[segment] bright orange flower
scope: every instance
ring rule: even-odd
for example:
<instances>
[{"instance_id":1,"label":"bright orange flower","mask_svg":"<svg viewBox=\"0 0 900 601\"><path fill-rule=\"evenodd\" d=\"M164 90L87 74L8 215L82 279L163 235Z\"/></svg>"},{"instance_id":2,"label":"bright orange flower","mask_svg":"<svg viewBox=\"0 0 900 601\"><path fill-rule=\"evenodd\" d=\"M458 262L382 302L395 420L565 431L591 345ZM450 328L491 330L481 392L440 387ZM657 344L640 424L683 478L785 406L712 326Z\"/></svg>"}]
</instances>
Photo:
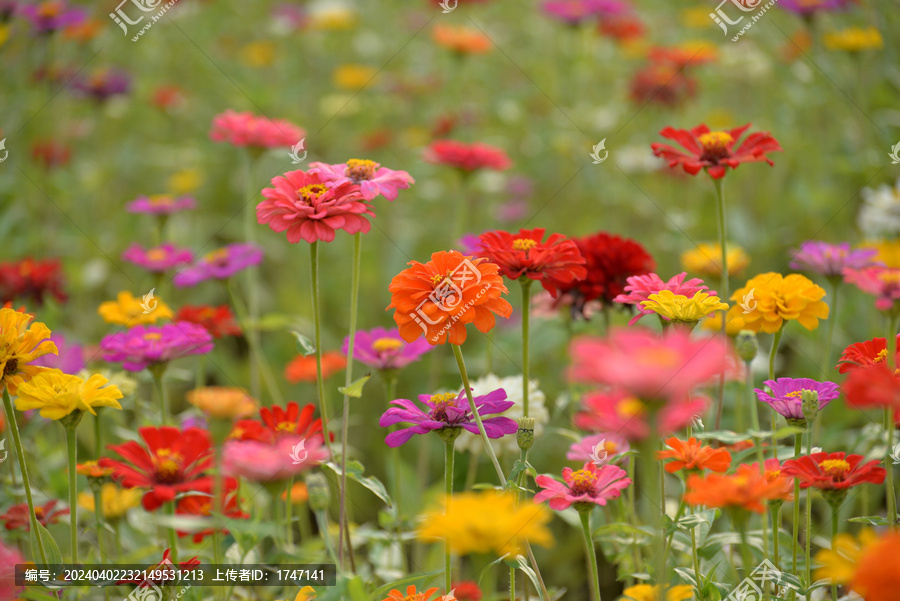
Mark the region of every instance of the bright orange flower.
<instances>
[{"instance_id":1,"label":"bright orange flower","mask_svg":"<svg viewBox=\"0 0 900 601\"><path fill-rule=\"evenodd\" d=\"M900 533L894 532L888 532L877 542L868 547L858 563L858 567L852 577L851 588L862 596L867 601L894 601L897 597L897 591L900 587Z\"/></svg>"},{"instance_id":2,"label":"bright orange flower","mask_svg":"<svg viewBox=\"0 0 900 601\"><path fill-rule=\"evenodd\" d=\"M429 344L462 344L466 338L466 324L472 323L482 332L489 332L495 325L495 313L508 319L512 312L512 307L501 295L508 292L497 265L481 258L468 257L457 251L441 251L432 254L431 261L424 264L414 260L409 263L410 267L394 277L389 287L392 297L388 310L395 308L394 318L402 338L410 343L424 334Z\"/></svg>"},{"instance_id":3,"label":"bright orange flower","mask_svg":"<svg viewBox=\"0 0 900 601\"><path fill-rule=\"evenodd\" d=\"M731 462L731 455L726 449L716 449L708 446L704 447L696 438L692 437L685 442L675 437L671 437L664 442L671 449L657 452L657 459L675 459L665 465L665 470L671 474L683 469L700 471L705 470L722 473L729 469Z\"/></svg>"},{"instance_id":4,"label":"bright orange flower","mask_svg":"<svg viewBox=\"0 0 900 601\"><path fill-rule=\"evenodd\" d=\"M308 356L298 355L285 367L284 376L287 381L291 383L306 382L315 382L317 377L316 364L315 356ZM326 379L335 373L345 368L347 364L346 360L341 353L334 351L323 352L322 359L322 366L323 378Z\"/></svg>"},{"instance_id":5,"label":"bright orange flower","mask_svg":"<svg viewBox=\"0 0 900 601\"><path fill-rule=\"evenodd\" d=\"M444 25L436 25L432 32L432 39L439 45L460 54L482 54L491 50L491 41L486 35L475 29L463 27L455 27Z\"/></svg>"},{"instance_id":6,"label":"bright orange flower","mask_svg":"<svg viewBox=\"0 0 900 601\"><path fill-rule=\"evenodd\" d=\"M392 589L387 597L382 601L428 601L438 590L437 586L421 592L417 592L417 588L413 585L408 585L405 595L396 589ZM433 601L455 601L455 597L451 592L448 594Z\"/></svg>"},{"instance_id":7,"label":"bright orange flower","mask_svg":"<svg viewBox=\"0 0 900 601\"><path fill-rule=\"evenodd\" d=\"M758 466L754 469L741 465L735 475L708 474L704 476L692 473L687 479L687 492L684 497L686 502L692 505L701 505L714 508L737 508L762 513L765 509L764 501L785 499L787 495L781 482L776 479L770 481L759 470Z\"/></svg>"}]
</instances>

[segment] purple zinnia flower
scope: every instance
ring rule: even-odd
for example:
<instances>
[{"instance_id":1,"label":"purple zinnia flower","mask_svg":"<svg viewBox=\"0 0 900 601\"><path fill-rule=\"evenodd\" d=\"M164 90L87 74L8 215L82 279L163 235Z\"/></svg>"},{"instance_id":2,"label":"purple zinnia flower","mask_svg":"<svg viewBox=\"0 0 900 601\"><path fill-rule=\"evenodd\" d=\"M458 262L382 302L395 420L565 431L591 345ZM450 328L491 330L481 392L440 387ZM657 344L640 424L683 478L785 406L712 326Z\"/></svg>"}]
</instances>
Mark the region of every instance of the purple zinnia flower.
<instances>
[{"instance_id":1,"label":"purple zinnia flower","mask_svg":"<svg viewBox=\"0 0 900 601\"><path fill-rule=\"evenodd\" d=\"M20 14L29 20L35 33L48 34L66 26L78 24L85 19L86 13L80 8L69 8L65 0L47 0L38 4L25 5L20 7Z\"/></svg>"},{"instance_id":2,"label":"purple zinnia flower","mask_svg":"<svg viewBox=\"0 0 900 601\"><path fill-rule=\"evenodd\" d=\"M473 234L465 234L456 241L459 246L459 251L466 255L474 255L480 253L482 248L480 236Z\"/></svg>"},{"instance_id":3,"label":"purple zinnia flower","mask_svg":"<svg viewBox=\"0 0 900 601\"><path fill-rule=\"evenodd\" d=\"M317 175L331 188L347 183L360 186L360 192L365 200L371 200L380 195L391 201L397 198L399 189L409 188L415 181L406 171L390 170L371 160L351 159L345 163L331 165L319 162L311 163L308 173Z\"/></svg>"},{"instance_id":4,"label":"purple zinnia flower","mask_svg":"<svg viewBox=\"0 0 900 601\"><path fill-rule=\"evenodd\" d=\"M546 0L542 5L542 9L547 15L570 25L577 25L588 18L621 14L629 11L629 5L618 0Z\"/></svg>"},{"instance_id":5,"label":"purple zinnia flower","mask_svg":"<svg viewBox=\"0 0 900 601\"><path fill-rule=\"evenodd\" d=\"M379 426L385 427L400 423L411 423L415 425L390 433L384 440L389 447L397 447L405 443L414 435L443 430L449 428L462 428L474 434L479 434L478 426L470 409L464 390L458 394L454 393L431 395L419 395L419 401L429 408L427 414L409 399L398 399L390 402L397 407L390 407L379 420ZM514 403L506 400L507 396L505 390L501 388L482 396L473 398L480 416L502 413L511 407ZM487 436L494 439L517 432L518 427L515 421L506 417L494 417L482 420Z\"/></svg>"},{"instance_id":6,"label":"purple zinnia flower","mask_svg":"<svg viewBox=\"0 0 900 601\"><path fill-rule=\"evenodd\" d=\"M807 241L801 245L800 250L796 251L790 265L792 269L812 271L821 275L829 277L841 277L845 268L860 269L880 264L874 258L878 253L878 249L861 249L851 250L849 243L832 244L820 241Z\"/></svg>"},{"instance_id":7,"label":"purple zinnia flower","mask_svg":"<svg viewBox=\"0 0 900 601\"><path fill-rule=\"evenodd\" d=\"M31 365L58 369L68 374L75 374L83 369L85 365L83 347L76 343L67 341L63 334L55 333L50 336L50 340L55 343L59 353L56 355L47 354L37 358L30 363Z\"/></svg>"},{"instance_id":8,"label":"purple zinnia flower","mask_svg":"<svg viewBox=\"0 0 900 601\"><path fill-rule=\"evenodd\" d=\"M127 212L160 215L166 216L182 210L193 209L197 206L194 198L187 196L176 197L168 194L160 194L162 195L144 196L140 196L126 206Z\"/></svg>"},{"instance_id":9,"label":"purple zinnia flower","mask_svg":"<svg viewBox=\"0 0 900 601\"><path fill-rule=\"evenodd\" d=\"M181 249L170 243L166 243L156 247L145 250L141 245L134 243L122 253L122 258L151 272L162 273L171 269L190 263L193 255L192 251L188 249Z\"/></svg>"},{"instance_id":10,"label":"purple zinnia flower","mask_svg":"<svg viewBox=\"0 0 900 601\"><path fill-rule=\"evenodd\" d=\"M104 101L115 95L128 94L131 84L131 77L127 72L117 69L102 69L89 76L76 79L72 85L73 89L100 102Z\"/></svg>"},{"instance_id":11,"label":"purple zinnia flower","mask_svg":"<svg viewBox=\"0 0 900 601\"><path fill-rule=\"evenodd\" d=\"M354 340L354 359L377 370L400 369L416 361L433 347L423 337L409 343L400 336L398 329L388 330L380 326L367 331L357 331ZM344 339L341 353L347 356L349 345L349 336Z\"/></svg>"},{"instance_id":12,"label":"purple zinnia flower","mask_svg":"<svg viewBox=\"0 0 900 601\"><path fill-rule=\"evenodd\" d=\"M160 326L140 325L133 327L126 331L108 335L102 339L100 347L104 360L121 364L124 369L130 371L139 371L149 366L188 356L208 353L213 347L212 337L204 327L188 322L181 321Z\"/></svg>"},{"instance_id":13,"label":"purple zinnia flower","mask_svg":"<svg viewBox=\"0 0 900 601\"><path fill-rule=\"evenodd\" d=\"M805 18L810 18L820 11L836 11L846 9L849 5L851 0L782 0L777 4L782 8Z\"/></svg>"},{"instance_id":14,"label":"purple zinnia flower","mask_svg":"<svg viewBox=\"0 0 900 601\"><path fill-rule=\"evenodd\" d=\"M188 287L211 278L225 279L246 268L259 264L263 258L263 252L261 248L249 243L233 243L205 255L184 269L173 278L174 284L178 287Z\"/></svg>"},{"instance_id":15,"label":"purple zinnia flower","mask_svg":"<svg viewBox=\"0 0 900 601\"><path fill-rule=\"evenodd\" d=\"M773 392L769 393L761 389L755 389L759 400L769 405L775 411L790 421L801 421L805 424L805 417L802 405L802 391L815 391L818 395L818 410L823 409L833 400L840 396L840 389L838 385L830 381L820 382L807 378L789 378L785 377L763 382Z\"/></svg>"}]
</instances>

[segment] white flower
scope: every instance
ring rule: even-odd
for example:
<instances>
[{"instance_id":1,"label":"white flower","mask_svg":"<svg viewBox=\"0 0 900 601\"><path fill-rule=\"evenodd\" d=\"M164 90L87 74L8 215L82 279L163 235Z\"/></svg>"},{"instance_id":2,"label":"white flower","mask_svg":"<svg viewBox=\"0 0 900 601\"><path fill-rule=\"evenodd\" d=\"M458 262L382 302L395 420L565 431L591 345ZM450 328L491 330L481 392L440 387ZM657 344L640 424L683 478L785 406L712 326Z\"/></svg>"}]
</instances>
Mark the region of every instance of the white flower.
<instances>
[{"instance_id":1,"label":"white flower","mask_svg":"<svg viewBox=\"0 0 900 601\"><path fill-rule=\"evenodd\" d=\"M857 219L859 228L867 237L876 238L886 234L893 235L900 234L900 178L894 186L883 185L875 189L864 188L861 193L863 203Z\"/></svg>"},{"instance_id":2,"label":"white flower","mask_svg":"<svg viewBox=\"0 0 900 601\"><path fill-rule=\"evenodd\" d=\"M502 416L515 420L523 416L522 375L501 378L493 374L489 374L471 383L474 396L480 396L501 388L507 393L507 400L514 402L513 406L504 412L490 417ZM546 396L532 380L529 384L529 417L535 418L535 439L539 437L549 419L549 415L545 405ZM464 431L456 442L456 449L460 451L477 452L484 452L483 441L479 435ZM520 451L517 445L515 434L510 434L498 439L491 440L495 453L499 455L507 454L518 457Z\"/></svg>"}]
</instances>

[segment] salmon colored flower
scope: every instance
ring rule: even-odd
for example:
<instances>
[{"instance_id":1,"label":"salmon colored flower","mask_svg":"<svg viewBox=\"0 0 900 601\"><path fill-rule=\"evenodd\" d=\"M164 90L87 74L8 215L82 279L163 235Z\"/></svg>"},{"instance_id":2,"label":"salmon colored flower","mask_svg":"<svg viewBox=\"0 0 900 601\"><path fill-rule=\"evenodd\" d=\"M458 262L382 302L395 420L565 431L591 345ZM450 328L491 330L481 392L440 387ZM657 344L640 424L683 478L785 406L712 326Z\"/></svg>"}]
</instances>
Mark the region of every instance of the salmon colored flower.
<instances>
[{"instance_id":1,"label":"salmon colored flower","mask_svg":"<svg viewBox=\"0 0 900 601\"><path fill-rule=\"evenodd\" d=\"M886 470L879 465L880 461L874 460L865 463L862 455L848 455L842 452L830 453L821 452L785 461L781 471L784 475L798 479L802 489L811 487L823 490L841 490L865 483L882 484L885 478Z\"/></svg>"},{"instance_id":2,"label":"salmon colored flower","mask_svg":"<svg viewBox=\"0 0 900 601\"><path fill-rule=\"evenodd\" d=\"M542 489L534 497L535 504L546 501L553 510L562 511L574 505L578 510L590 509L592 505L605 506L609 500L621 497L621 492L631 484L632 480L626 476L625 470L617 466L608 464L597 467L593 462L586 462L582 468L576 471L568 467L564 468L562 474L565 482L561 483L547 475L540 475L535 478L535 483Z\"/></svg>"},{"instance_id":3,"label":"salmon colored flower","mask_svg":"<svg viewBox=\"0 0 900 601\"><path fill-rule=\"evenodd\" d=\"M692 273L696 273L708 277L720 277L722 272L721 249L718 245L702 243L691 250L682 253L680 258L683 268ZM746 252L741 248L728 242L727 259L729 275L738 275L749 265L750 259Z\"/></svg>"},{"instance_id":4,"label":"salmon colored flower","mask_svg":"<svg viewBox=\"0 0 900 601\"><path fill-rule=\"evenodd\" d=\"M601 433L589 435L571 444L566 456L566 460L575 461L581 463L600 460L607 463L612 463L620 459L622 455L630 450L630 446L625 436L617 432L601 432Z\"/></svg>"},{"instance_id":5,"label":"salmon colored flower","mask_svg":"<svg viewBox=\"0 0 900 601\"><path fill-rule=\"evenodd\" d=\"M690 471L699 471L708 470L721 473L726 472L731 464L731 455L726 449L715 449L708 446L704 446L696 438L692 437L685 442L675 437L671 437L664 441L670 450L657 451L657 459L674 459L665 464L665 472L674 473L683 469Z\"/></svg>"},{"instance_id":6,"label":"salmon colored flower","mask_svg":"<svg viewBox=\"0 0 900 601\"><path fill-rule=\"evenodd\" d=\"M293 384L301 382L316 382L317 376L316 360L314 356L308 356L298 355L288 363L284 372L284 376L287 381ZM322 376L325 380L332 375L344 369L347 364L346 358L339 352L335 351L326 351L322 356Z\"/></svg>"},{"instance_id":7,"label":"salmon colored flower","mask_svg":"<svg viewBox=\"0 0 900 601\"><path fill-rule=\"evenodd\" d=\"M453 583L451 588L458 601L481 601L483 594L477 583L473 581L464 581Z\"/></svg>"},{"instance_id":8,"label":"salmon colored flower","mask_svg":"<svg viewBox=\"0 0 900 601\"><path fill-rule=\"evenodd\" d=\"M726 315L729 321L736 321L741 328L757 332L761 331L771 334L779 331L786 321L797 321L808 330L817 329L820 319L827 319L829 315L829 306L822 300L826 295L825 290L804 276L797 274L783 275L773 272L756 275L730 296L735 303Z\"/></svg>"},{"instance_id":9,"label":"salmon colored flower","mask_svg":"<svg viewBox=\"0 0 900 601\"><path fill-rule=\"evenodd\" d=\"M897 592L900 587L900 532L890 531L880 537L877 541L866 547L862 553L851 580L850 588L859 594L867 601L893 601L897 596Z\"/></svg>"},{"instance_id":10,"label":"salmon colored flower","mask_svg":"<svg viewBox=\"0 0 900 601\"><path fill-rule=\"evenodd\" d=\"M445 165L458 168L465 172L469 172L484 168L500 171L508 169L512 166L512 162L505 152L498 148L480 143L467 144L453 140L438 140L431 143L426 150L424 157L427 162Z\"/></svg>"},{"instance_id":11,"label":"salmon colored flower","mask_svg":"<svg viewBox=\"0 0 900 601\"><path fill-rule=\"evenodd\" d=\"M387 310L394 308L394 319L404 340L411 342L424 335L430 344L462 344L466 339L466 325L472 323L483 333L490 331L495 326L495 314L508 318L512 312L512 306L500 296L508 292L499 273L499 266L482 258L467 257L456 251L433 252L430 262L410 261L411 266L393 278L389 288L392 298Z\"/></svg>"},{"instance_id":12,"label":"salmon colored flower","mask_svg":"<svg viewBox=\"0 0 900 601\"><path fill-rule=\"evenodd\" d=\"M248 416L255 413L258 403L243 389L236 387L214 386L206 386L189 391L186 395L187 401L211 417L227 419L235 419Z\"/></svg>"},{"instance_id":13,"label":"salmon colored flower","mask_svg":"<svg viewBox=\"0 0 900 601\"><path fill-rule=\"evenodd\" d=\"M34 316L3 307L0 311L0 391L4 386L11 395L16 395L18 387L46 369L29 363L44 355L59 353L56 345L50 340L51 332L44 323L38 322L28 325Z\"/></svg>"},{"instance_id":14,"label":"salmon colored flower","mask_svg":"<svg viewBox=\"0 0 900 601\"><path fill-rule=\"evenodd\" d=\"M888 311L900 307L900 268L894 268L879 266L873 266L860 269L845 268L843 272L845 282L853 285L863 292L876 297L875 307L882 311Z\"/></svg>"},{"instance_id":15,"label":"salmon colored flower","mask_svg":"<svg viewBox=\"0 0 900 601\"><path fill-rule=\"evenodd\" d=\"M855 408L882 407L892 408L896 411L900 411L900 381L897 374L900 369L895 369L893 375L883 362L859 367L852 370L848 378L844 381L842 388L846 398L847 405Z\"/></svg>"},{"instance_id":16,"label":"salmon colored flower","mask_svg":"<svg viewBox=\"0 0 900 601\"><path fill-rule=\"evenodd\" d=\"M766 156L768 152L783 151L778 142L768 132L756 132L751 134L738 145L738 141L751 124L725 131L711 131L704 123L690 130L678 129L666 127L659 133L665 138L673 140L683 147L687 152L677 149L669 144L653 143L651 147L655 155L668 161L670 167L681 165L688 174L695 175L705 169L714 180L724 177L728 167L735 169L742 163L766 161L769 165L774 165L773 161Z\"/></svg>"},{"instance_id":17,"label":"salmon colored flower","mask_svg":"<svg viewBox=\"0 0 900 601\"><path fill-rule=\"evenodd\" d=\"M436 25L432 31L432 38L436 44L461 55L474 54L483 54L489 52L493 46L490 39L478 29L445 25Z\"/></svg>"},{"instance_id":18,"label":"salmon colored flower","mask_svg":"<svg viewBox=\"0 0 900 601\"><path fill-rule=\"evenodd\" d=\"M158 320L173 320L174 314L169 306L158 297L149 297L145 299L138 299L129 291L119 291L116 301L107 301L100 304L98 312L106 323L128 326L134 326L142 324L155 324Z\"/></svg>"},{"instance_id":19,"label":"salmon colored flower","mask_svg":"<svg viewBox=\"0 0 900 601\"><path fill-rule=\"evenodd\" d=\"M161 216L167 216L179 211L192 209L196 208L196 201L193 197L185 196L177 197L173 195L164 194L149 196L140 196L125 207L127 211L133 213L149 214Z\"/></svg>"},{"instance_id":20,"label":"salmon colored flower","mask_svg":"<svg viewBox=\"0 0 900 601\"><path fill-rule=\"evenodd\" d=\"M216 142L226 142L238 147L251 147L261 149L277 147L290 147L306 137L306 132L301 128L288 121L279 119L272 120L267 117L254 115L249 112L239 113L229 109L213 118L210 139Z\"/></svg>"},{"instance_id":21,"label":"salmon colored flower","mask_svg":"<svg viewBox=\"0 0 900 601\"><path fill-rule=\"evenodd\" d=\"M765 509L765 502L773 500L782 500L786 498L786 494L781 483L776 481L769 482L758 468L754 471L747 469L740 469L733 475L710 473L703 476L696 474L689 474L686 485L687 491L684 498L689 505L700 505L712 508L734 508L763 513Z\"/></svg>"},{"instance_id":22,"label":"salmon colored flower","mask_svg":"<svg viewBox=\"0 0 900 601\"><path fill-rule=\"evenodd\" d=\"M611 390L602 392L589 393L582 399L583 407L574 417L574 424L581 429L598 432L615 432L630 441L640 441L651 435L649 421L649 407L646 403L626 392L619 390ZM656 421L656 436L667 436L691 424L694 417L703 414L708 406L708 401L703 397L675 397L659 409Z\"/></svg>"},{"instance_id":23,"label":"salmon colored flower","mask_svg":"<svg viewBox=\"0 0 900 601\"><path fill-rule=\"evenodd\" d=\"M95 408L106 407L122 409L117 399L123 398L122 392L114 385L106 385L110 382L100 374L94 374L85 380L76 376L65 374L57 369L48 369L34 376L31 380L20 385L15 400L15 406L19 411L39 410L42 418L59 420L77 411L82 411L97 415Z\"/></svg>"},{"instance_id":24,"label":"salmon colored flower","mask_svg":"<svg viewBox=\"0 0 900 601\"><path fill-rule=\"evenodd\" d=\"M763 465L762 472L767 482L777 484L781 487L782 495L776 495L775 502L782 501L789 501L793 500L793 490L794 480L783 473L781 464L778 459L771 458L764 461ZM746 471L760 472L759 464L757 463L738 465L738 472ZM749 445L745 448L752 448L754 442L750 441L745 441ZM735 453L745 449L732 448Z\"/></svg>"}]
</instances>

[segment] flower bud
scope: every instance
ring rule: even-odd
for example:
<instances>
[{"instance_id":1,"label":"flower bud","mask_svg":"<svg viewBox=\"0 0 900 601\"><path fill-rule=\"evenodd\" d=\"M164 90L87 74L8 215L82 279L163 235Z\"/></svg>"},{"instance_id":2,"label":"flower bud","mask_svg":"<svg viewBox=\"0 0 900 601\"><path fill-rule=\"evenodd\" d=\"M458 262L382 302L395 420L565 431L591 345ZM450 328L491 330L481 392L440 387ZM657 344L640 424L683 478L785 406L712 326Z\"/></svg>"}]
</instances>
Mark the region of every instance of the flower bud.
<instances>
[{"instance_id":1,"label":"flower bud","mask_svg":"<svg viewBox=\"0 0 900 601\"><path fill-rule=\"evenodd\" d=\"M534 442L534 438L535 418L523 417L517 420L518 425L517 436L516 438L519 448L526 451L532 447Z\"/></svg>"},{"instance_id":2,"label":"flower bud","mask_svg":"<svg viewBox=\"0 0 900 601\"><path fill-rule=\"evenodd\" d=\"M750 362L758 355L759 346L756 333L751 330L741 330L735 338L735 348L741 359L745 362Z\"/></svg>"},{"instance_id":3,"label":"flower bud","mask_svg":"<svg viewBox=\"0 0 900 601\"><path fill-rule=\"evenodd\" d=\"M312 473L307 476L306 481L309 506L315 511L327 510L330 504L331 497L329 484L326 477L322 474L318 473Z\"/></svg>"},{"instance_id":4,"label":"flower bud","mask_svg":"<svg viewBox=\"0 0 900 601\"><path fill-rule=\"evenodd\" d=\"M802 409L804 416L808 422L814 421L819 411L819 405L818 392L814 390L809 390L805 389L801 391Z\"/></svg>"}]
</instances>

